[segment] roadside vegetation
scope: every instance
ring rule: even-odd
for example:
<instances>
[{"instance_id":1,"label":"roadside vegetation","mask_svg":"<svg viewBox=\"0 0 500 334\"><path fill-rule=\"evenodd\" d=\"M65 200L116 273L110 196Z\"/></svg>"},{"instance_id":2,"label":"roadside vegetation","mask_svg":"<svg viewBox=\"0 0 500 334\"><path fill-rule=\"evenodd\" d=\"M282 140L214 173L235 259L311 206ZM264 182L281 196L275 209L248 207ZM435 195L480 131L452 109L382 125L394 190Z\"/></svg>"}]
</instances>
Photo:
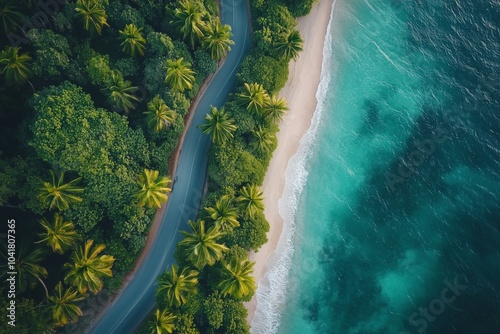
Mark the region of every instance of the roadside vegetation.
<instances>
[{"instance_id":1,"label":"roadside vegetation","mask_svg":"<svg viewBox=\"0 0 500 334\"><path fill-rule=\"evenodd\" d=\"M215 0L70 0L49 15L47 22L28 24L42 9L35 0L0 0L0 206L24 217L16 227L22 235L17 247L17 319L24 319L15 328L7 328L6 333L45 333L78 321L82 315L81 302L105 289L116 292L144 246L156 209L167 201L171 185L166 163L177 145L191 101L206 77L213 72L232 45L230 27L221 24ZM209 153L209 186L197 221L191 223L176 251L177 264L158 277L157 304L152 316L140 329L139 333L249 333L243 301L252 299L255 288L248 252L258 250L267 240L269 225L264 216L260 186L276 144L277 124L287 110L286 101L275 96L288 78L288 63L301 51L302 43L294 17L308 13L312 1L254 0L251 4L254 35L253 50L241 66L235 91L223 108L207 111L206 122L200 130L210 135L213 143ZM0 306L6 306L5 293L1 293Z\"/></svg>"}]
</instances>

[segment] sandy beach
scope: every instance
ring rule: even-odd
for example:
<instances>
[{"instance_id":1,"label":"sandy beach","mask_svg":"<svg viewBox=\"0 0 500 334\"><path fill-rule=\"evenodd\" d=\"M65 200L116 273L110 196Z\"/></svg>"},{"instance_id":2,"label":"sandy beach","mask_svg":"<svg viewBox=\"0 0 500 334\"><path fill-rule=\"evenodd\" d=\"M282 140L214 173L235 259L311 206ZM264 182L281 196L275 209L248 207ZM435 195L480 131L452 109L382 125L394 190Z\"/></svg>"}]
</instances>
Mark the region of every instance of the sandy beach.
<instances>
[{"instance_id":1,"label":"sandy beach","mask_svg":"<svg viewBox=\"0 0 500 334\"><path fill-rule=\"evenodd\" d=\"M261 189L264 193L265 215L271 226L268 235L268 242L256 253L250 253L250 259L256 262L254 269L254 274L257 284L264 275L268 265L267 260L274 251L279 241L283 225L283 220L279 213L278 201L282 196L285 185L285 172L290 158L297 152L302 137L309 127L317 104L316 93L320 80L324 41L334 0L319 0L313 7L310 13L306 16L298 19L298 28L304 41L303 51L295 61L291 61L289 67L289 78L284 88L280 91L279 95L287 100L290 109L285 116L279 126L280 130L277 135L278 144L270 163ZM245 304L248 310L247 322L251 324L257 304L256 295L252 300Z\"/></svg>"}]
</instances>

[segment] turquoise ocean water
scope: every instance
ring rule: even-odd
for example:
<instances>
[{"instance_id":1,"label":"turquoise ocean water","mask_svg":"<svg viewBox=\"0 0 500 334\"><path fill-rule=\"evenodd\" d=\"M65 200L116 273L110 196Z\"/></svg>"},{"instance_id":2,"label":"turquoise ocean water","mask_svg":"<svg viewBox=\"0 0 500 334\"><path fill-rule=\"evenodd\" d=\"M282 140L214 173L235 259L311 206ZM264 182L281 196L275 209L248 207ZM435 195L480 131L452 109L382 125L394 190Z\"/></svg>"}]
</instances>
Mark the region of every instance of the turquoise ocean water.
<instances>
[{"instance_id":1,"label":"turquoise ocean water","mask_svg":"<svg viewBox=\"0 0 500 334\"><path fill-rule=\"evenodd\" d=\"M271 266L258 291L258 306L251 333L404 334L414 333L443 334L453 333L476 334L500 334L500 100L500 2L496 0L338 0L334 7L325 45L322 80L317 95L319 102L311 128L304 138L301 147L289 164L284 196L280 201L280 211L286 225Z\"/></svg>"}]
</instances>

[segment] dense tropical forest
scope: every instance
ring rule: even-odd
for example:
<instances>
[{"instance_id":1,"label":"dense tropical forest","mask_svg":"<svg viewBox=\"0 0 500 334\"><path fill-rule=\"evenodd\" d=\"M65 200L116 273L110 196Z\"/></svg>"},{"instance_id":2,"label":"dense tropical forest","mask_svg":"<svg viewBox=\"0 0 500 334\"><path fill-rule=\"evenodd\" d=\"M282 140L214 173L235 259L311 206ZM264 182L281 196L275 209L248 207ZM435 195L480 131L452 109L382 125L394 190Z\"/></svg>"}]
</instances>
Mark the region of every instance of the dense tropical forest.
<instances>
[{"instance_id":1,"label":"dense tropical forest","mask_svg":"<svg viewBox=\"0 0 500 334\"><path fill-rule=\"evenodd\" d=\"M117 291L142 250L157 208L167 201L171 185L169 162L183 131L191 102L208 76L215 71L232 44L230 27L220 23L216 0L0 0L0 205L4 216L16 217L16 317L18 321L15 328L8 326L5 333L49 333L77 322L82 315L81 303L104 290ZM243 301L251 300L255 287L248 251L257 250L265 243L269 225L263 214L261 183L276 143L277 123L287 110L287 102L276 96L288 78L288 64L301 50L302 41L294 18L306 14L311 8L312 0L252 0L251 7L254 39L252 51L241 66L235 91L223 108L207 110L206 121L199 130L210 135L213 143L209 153L208 188L198 220L190 223L191 229L177 247L176 264L158 278L157 308L139 331L145 333L249 333ZM1 275L7 272L7 243L2 240ZM0 308L7 308L6 285L2 285Z\"/></svg>"}]
</instances>

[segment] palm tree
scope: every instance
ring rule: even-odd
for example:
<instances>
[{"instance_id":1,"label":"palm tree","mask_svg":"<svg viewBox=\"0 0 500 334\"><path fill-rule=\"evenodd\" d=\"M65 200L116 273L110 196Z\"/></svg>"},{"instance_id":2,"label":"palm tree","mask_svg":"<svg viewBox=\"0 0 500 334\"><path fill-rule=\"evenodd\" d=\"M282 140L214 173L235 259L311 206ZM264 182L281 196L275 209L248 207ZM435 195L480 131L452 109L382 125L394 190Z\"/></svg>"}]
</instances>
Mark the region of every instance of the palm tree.
<instances>
[{"instance_id":1,"label":"palm tree","mask_svg":"<svg viewBox=\"0 0 500 334\"><path fill-rule=\"evenodd\" d=\"M250 294L255 291L255 283L254 278L252 275L255 262L251 262L247 259L240 261L234 259L227 263L223 264L223 280L218 285L224 295L230 294L232 296L239 299Z\"/></svg>"},{"instance_id":2,"label":"palm tree","mask_svg":"<svg viewBox=\"0 0 500 334\"><path fill-rule=\"evenodd\" d=\"M186 89L192 89L193 84L195 80L194 74L195 72L191 69L191 65L182 58L180 58L175 61L171 60L167 60L167 70L166 74L165 81L170 87L179 91L182 92Z\"/></svg>"},{"instance_id":3,"label":"palm tree","mask_svg":"<svg viewBox=\"0 0 500 334\"><path fill-rule=\"evenodd\" d=\"M259 125L257 130L252 130L252 133L254 137L253 141L251 143L252 148L262 153L269 152L272 150L273 143L272 138L272 134L268 129L264 129Z\"/></svg>"},{"instance_id":4,"label":"palm tree","mask_svg":"<svg viewBox=\"0 0 500 334\"><path fill-rule=\"evenodd\" d=\"M205 19L207 13L202 3L197 0L181 0L174 12L174 19L172 22L179 30L182 35L183 39L188 41L192 49L196 46L194 45L203 41L204 35L208 27Z\"/></svg>"},{"instance_id":5,"label":"palm tree","mask_svg":"<svg viewBox=\"0 0 500 334\"><path fill-rule=\"evenodd\" d=\"M29 249L28 243L25 239L16 249L17 258L15 260L14 271L7 260L9 256L6 243L3 244L2 250L0 253L5 260L0 267L1 270L0 275L6 275L7 272L17 272L16 280L17 290L19 292L24 292L28 288L33 289L39 283L42 285L45 291L46 295L49 295L43 279L48 277L48 271L39 264L45 260L45 250L42 248L36 248L32 250Z\"/></svg>"},{"instance_id":6,"label":"palm tree","mask_svg":"<svg viewBox=\"0 0 500 334\"><path fill-rule=\"evenodd\" d=\"M12 0L0 0L0 15L2 30L5 35L6 35L19 25L22 21L23 15L17 6L16 1Z\"/></svg>"},{"instance_id":7,"label":"palm tree","mask_svg":"<svg viewBox=\"0 0 500 334\"><path fill-rule=\"evenodd\" d=\"M91 33L97 32L100 36L102 29L103 25L109 26L106 21L107 15L103 7L101 0L77 0L76 5L76 12L75 16L82 20L84 24L85 29Z\"/></svg>"},{"instance_id":8,"label":"palm tree","mask_svg":"<svg viewBox=\"0 0 500 334\"><path fill-rule=\"evenodd\" d=\"M53 317L56 326L63 326L69 323L73 323L77 321L79 317L83 315L82 310L78 307L76 303L85 299L85 295L80 295L78 291L72 288L64 289L62 283L59 281L54 290L54 294L48 297L48 301L52 303L51 309L52 307Z\"/></svg>"},{"instance_id":9,"label":"palm tree","mask_svg":"<svg viewBox=\"0 0 500 334\"><path fill-rule=\"evenodd\" d=\"M205 46L210 52L212 59L219 60L225 56L227 52L231 50L230 44L231 45L235 44L231 39L231 27L226 24L222 25L220 21L219 17L217 17L208 28L204 42Z\"/></svg>"},{"instance_id":10,"label":"palm tree","mask_svg":"<svg viewBox=\"0 0 500 334\"><path fill-rule=\"evenodd\" d=\"M119 31L121 43L120 46L122 46L122 51L127 53L133 57L135 57L136 53L140 54L142 57L144 54L146 39L141 35L142 28L138 28L133 24L127 24L124 29Z\"/></svg>"},{"instance_id":11,"label":"palm tree","mask_svg":"<svg viewBox=\"0 0 500 334\"><path fill-rule=\"evenodd\" d=\"M224 195L216 202L214 207L206 207L205 209L212 219L214 221L215 225L220 231L225 232L229 231L236 227L240 226L240 225L237 219L238 215L238 211L232 204L232 202L227 195Z\"/></svg>"},{"instance_id":12,"label":"palm tree","mask_svg":"<svg viewBox=\"0 0 500 334\"><path fill-rule=\"evenodd\" d=\"M239 195L238 200L240 209L248 216L253 218L258 211L264 211L263 198L264 200L262 191L255 185L250 185L242 188Z\"/></svg>"},{"instance_id":13,"label":"palm tree","mask_svg":"<svg viewBox=\"0 0 500 334\"><path fill-rule=\"evenodd\" d=\"M52 251L57 253L62 254L67 250L73 248L80 236L75 231L73 223L70 221L64 222L63 217L57 213L54 216L54 224L49 223L44 217L40 222L45 231L38 235L43 238L36 243L44 242L50 247L52 248Z\"/></svg>"},{"instance_id":14,"label":"palm tree","mask_svg":"<svg viewBox=\"0 0 500 334\"><path fill-rule=\"evenodd\" d=\"M178 243L179 244L187 258L199 271L206 265L211 266L222 257L222 252L229 250L225 245L217 243L217 240L224 234L217 228L213 227L205 231L205 222L200 220L196 222L188 221L193 233L189 233L185 231L180 232L186 237Z\"/></svg>"},{"instance_id":15,"label":"palm tree","mask_svg":"<svg viewBox=\"0 0 500 334\"><path fill-rule=\"evenodd\" d=\"M175 328L174 320L176 319L176 316L166 310L160 311L158 308L154 313L155 317L153 321L151 321L150 326L150 334L161 334L172 333Z\"/></svg>"},{"instance_id":16,"label":"palm tree","mask_svg":"<svg viewBox=\"0 0 500 334\"><path fill-rule=\"evenodd\" d=\"M246 109L254 112L258 114L262 112L266 102L269 98L267 93L261 84L255 83L250 84L246 83L244 85L246 90L245 92L237 94L237 100L239 104L246 107Z\"/></svg>"},{"instance_id":17,"label":"palm tree","mask_svg":"<svg viewBox=\"0 0 500 334\"><path fill-rule=\"evenodd\" d=\"M263 111L266 118L268 120L275 123L280 121L287 110L289 110L286 100L283 98L279 98L274 95L266 101Z\"/></svg>"},{"instance_id":18,"label":"palm tree","mask_svg":"<svg viewBox=\"0 0 500 334\"><path fill-rule=\"evenodd\" d=\"M138 183L141 189L134 195L139 201L140 207L145 205L151 208L155 206L161 207L161 203L166 202L168 198L167 193L172 190L167 186L172 180L168 177L160 177L158 171L154 170L144 169L143 173L139 175Z\"/></svg>"},{"instance_id":19,"label":"palm tree","mask_svg":"<svg viewBox=\"0 0 500 334\"><path fill-rule=\"evenodd\" d=\"M147 122L149 126L153 128L157 132L166 129L176 120L177 114L167 106L163 99L161 99L157 94L147 106L149 110L143 113L147 115Z\"/></svg>"},{"instance_id":20,"label":"palm tree","mask_svg":"<svg viewBox=\"0 0 500 334\"><path fill-rule=\"evenodd\" d=\"M82 294L89 290L96 295L102 288L103 284L101 277L112 277L112 273L111 269L115 260L114 256L108 255L98 255L107 247L103 244L97 245L93 247L93 240L87 240L83 247L78 247L71 257L71 262L63 265L69 270L65 277L64 281L73 286L77 287L78 291Z\"/></svg>"},{"instance_id":21,"label":"palm tree","mask_svg":"<svg viewBox=\"0 0 500 334\"><path fill-rule=\"evenodd\" d=\"M172 265L171 270L167 271L158 278L158 287L156 291L156 296L165 296L168 307L178 307L186 303L188 299L188 297L197 293L198 276L198 272L184 267L179 274L177 265Z\"/></svg>"},{"instance_id":22,"label":"palm tree","mask_svg":"<svg viewBox=\"0 0 500 334\"><path fill-rule=\"evenodd\" d=\"M26 53L19 54L20 47L7 46L4 50L0 52L0 73L5 75L8 84L20 85L26 82L31 72L29 68L30 62L32 58Z\"/></svg>"},{"instance_id":23,"label":"palm tree","mask_svg":"<svg viewBox=\"0 0 500 334\"><path fill-rule=\"evenodd\" d=\"M303 41L298 30L294 30L289 33L282 36L281 40L277 43L275 49L276 55L280 57L284 60L288 61L296 58L303 49Z\"/></svg>"},{"instance_id":24,"label":"palm tree","mask_svg":"<svg viewBox=\"0 0 500 334\"><path fill-rule=\"evenodd\" d=\"M49 205L49 209L53 209L55 207L60 211L68 209L72 203L82 202L82 198L77 195L83 193L84 189L77 186L77 184L81 179L81 177L75 179L65 184L64 181L64 172L60 173L56 181L56 174L51 170L50 172L52 176L52 182L43 182L43 185L38 196L44 205Z\"/></svg>"},{"instance_id":25,"label":"palm tree","mask_svg":"<svg viewBox=\"0 0 500 334\"><path fill-rule=\"evenodd\" d=\"M106 83L106 86L101 90L107 97L107 102L119 111L125 111L127 114L130 110L135 108L134 102L138 102L140 100L133 94L137 91L138 87L132 85L130 81L124 79L121 73L117 71L112 71L111 74Z\"/></svg>"},{"instance_id":26,"label":"palm tree","mask_svg":"<svg viewBox=\"0 0 500 334\"><path fill-rule=\"evenodd\" d=\"M234 120L230 118L223 108L219 109L215 107L211 106L211 112L205 116L205 123L199 126L203 133L207 134L211 134L212 142L221 145L231 138L233 138L233 133L237 128L234 124Z\"/></svg>"}]
</instances>

